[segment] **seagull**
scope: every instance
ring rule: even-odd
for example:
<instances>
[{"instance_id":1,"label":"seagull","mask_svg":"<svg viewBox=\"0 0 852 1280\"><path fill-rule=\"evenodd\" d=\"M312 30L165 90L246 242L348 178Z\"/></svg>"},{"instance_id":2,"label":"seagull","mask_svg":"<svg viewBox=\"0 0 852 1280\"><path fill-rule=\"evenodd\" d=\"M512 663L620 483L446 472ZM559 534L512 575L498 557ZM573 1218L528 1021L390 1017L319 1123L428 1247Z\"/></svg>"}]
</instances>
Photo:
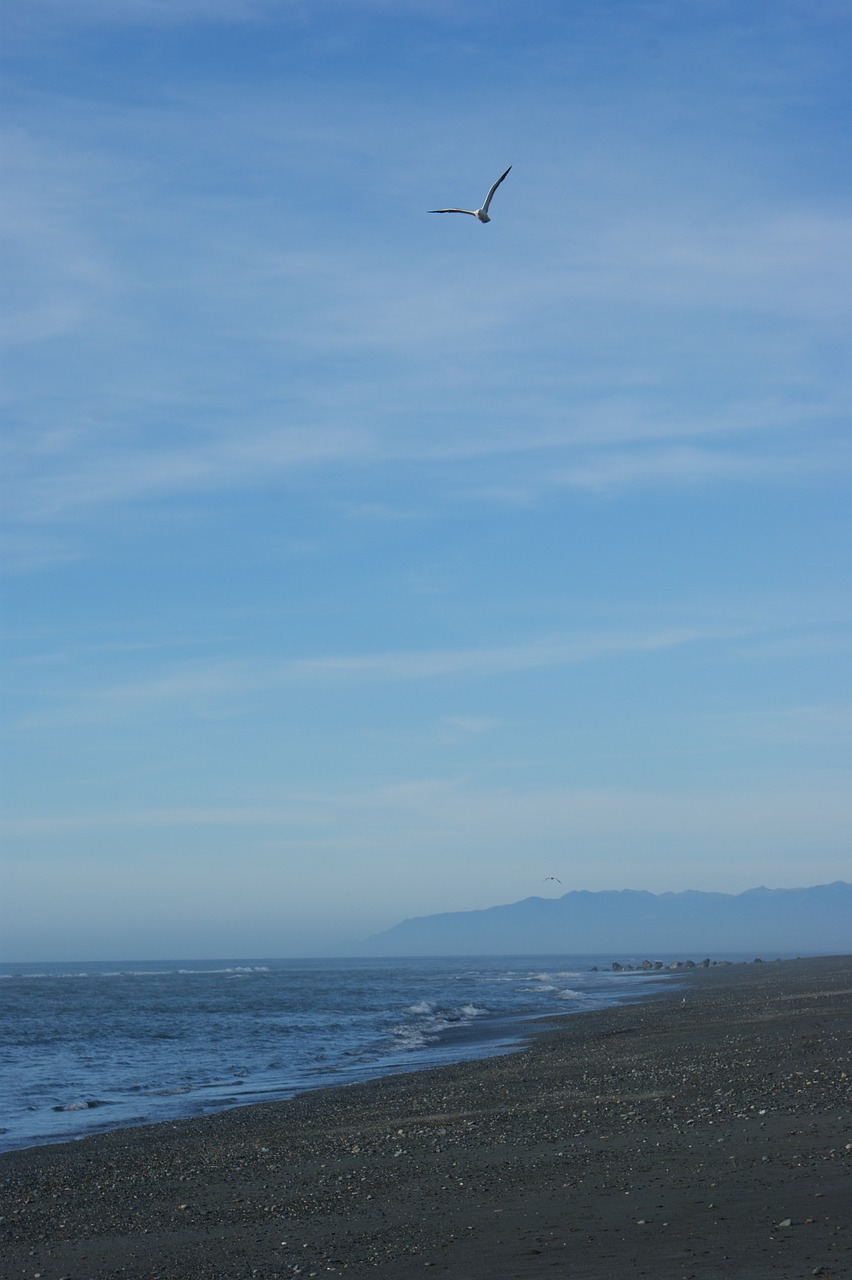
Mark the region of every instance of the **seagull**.
<instances>
[{"instance_id":1,"label":"seagull","mask_svg":"<svg viewBox=\"0 0 852 1280\"><path fill-rule=\"evenodd\" d=\"M428 211L431 213L460 213L473 216L483 223L487 223L491 221L488 212L490 204L496 190L511 170L511 165L491 187L481 208L474 211L460 208L451 208L434 210Z\"/></svg>"},{"instance_id":2,"label":"seagull","mask_svg":"<svg viewBox=\"0 0 852 1280\"><path fill-rule=\"evenodd\" d=\"M544 882L550 881L554 881L557 883L562 884L561 880L557 877L553 876L549 876L544 878Z\"/></svg>"}]
</instances>

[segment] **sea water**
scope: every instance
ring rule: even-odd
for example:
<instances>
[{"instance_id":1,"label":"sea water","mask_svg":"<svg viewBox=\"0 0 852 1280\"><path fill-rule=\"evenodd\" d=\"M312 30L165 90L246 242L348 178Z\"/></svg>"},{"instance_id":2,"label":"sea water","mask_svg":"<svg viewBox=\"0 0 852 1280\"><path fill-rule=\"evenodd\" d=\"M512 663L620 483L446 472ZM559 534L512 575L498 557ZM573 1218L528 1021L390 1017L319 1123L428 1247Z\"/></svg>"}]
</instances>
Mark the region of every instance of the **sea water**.
<instances>
[{"instance_id":1,"label":"sea water","mask_svg":"<svg viewBox=\"0 0 852 1280\"><path fill-rule=\"evenodd\" d=\"M450 959L264 960L176 963L0 965L0 1151L79 1138L97 1131L167 1120L295 1095L301 1091L509 1051L530 1033L533 1020L645 998L673 979L664 972L611 972L608 959L548 956Z\"/></svg>"}]
</instances>

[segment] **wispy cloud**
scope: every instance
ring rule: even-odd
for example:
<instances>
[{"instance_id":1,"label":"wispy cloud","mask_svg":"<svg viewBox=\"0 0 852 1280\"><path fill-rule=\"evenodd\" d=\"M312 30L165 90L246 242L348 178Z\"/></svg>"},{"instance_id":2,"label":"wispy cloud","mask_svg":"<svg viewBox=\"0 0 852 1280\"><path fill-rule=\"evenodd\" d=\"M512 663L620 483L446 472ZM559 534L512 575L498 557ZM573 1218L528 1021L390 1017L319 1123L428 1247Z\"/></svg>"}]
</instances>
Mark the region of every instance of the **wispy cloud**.
<instances>
[{"instance_id":1,"label":"wispy cloud","mask_svg":"<svg viewBox=\"0 0 852 1280\"><path fill-rule=\"evenodd\" d=\"M71 7L58 0L29 0L24 6L16 6L21 12L14 15L15 27L19 35L47 34L52 25L62 28L92 25L137 26L141 25L170 27L199 22L209 24L254 21L270 11L270 0L123 0L118 6L109 0L79 0Z\"/></svg>"},{"instance_id":2,"label":"wispy cloud","mask_svg":"<svg viewBox=\"0 0 852 1280\"><path fill-rule=\"evenodd\" d=\"M578 640L554 641L502 648L344 655L314 658L296 659L278 670L282 676L301 678L363 677L391 681L428 679L445 676L470 675L479 677L573 664L598 659L615 653L646 652L677 647L706 639L708 635L689 630L673 630L647 634L622 634L600 635Z\"/></svg>"},{"instance_id":3,"label":"wispy cloud","mask_svg":"<svg viewBox=\"0 0 852 1280\"><path fill-rule=\"evenodd\" d=\"M616 220L597 231L598 241L580 269L573 261L570 276L572 293L648 303L681 309L721 308L741 313L757 311L772 315L846 322L852 310L852 219L844 211L805 207L740 211L736 219L715 212L714 220L654 217L653 221Z\"/></svg>"},{"instance_id":4,"label":"wispy cloud","mask_svg":"<svg viewBox=\"0 0 852 1280\"><path fill-rule=\"evenodd\" d=\"M839 702L835 704L814 704L772 708L750 713L738 713L724 718L724 723L746 738L767 742L832 746L847 742L852 748L852 704Z\"/></svg>"},{"instance_id":5,"label":"wispy cloud","mask_svg":"<svg viewBox=\"0 0 852 1280\"><path fill-rule=\"evenodd\" d=\"M726 209L722 190L708 208L705 191L647 210L576 199L577 171L588 186L600 142L579 138L578 171L528 162L510 219L486 241L428 224L421 168L406 169L368 125L379 117L370 95L354 93L344 120L320 88L300 85L298 113L284 88L264 84L236 93L196 84L105 114L99 101L43 96L11 141L15 194L3 215L21 280L6 323L10 339L35 345L72 333L79 342L48 398L26 364L10 383L10 406L24 424L18 438L16 517L27 523L77 520L105 506L257 486L297 469L353 465L351 509L391 511L394 502L363 497L360 471L429 460L436 503L475 494L495 502L532 501L554 489L626 492L638 487L784 481L848 467L848 458L831 431L848 411L848 388L813 355L820 345L845 344L852 319L852 218L826 200L753 201ZM248 0L98 3L77 8L109 21L176 21L185 18L253 20L272 11ZM203 173L233 165L246 136L260 137L281 166L223 191L184 178L189 153ZM427 142L436 129L429 110L408 104L404 131ZM343 220L327 192L342 183L356 214ZM487 474L469 474L458 463L493 462ZM529 459L530 474L514 473L515 458Z\"/></svg>"},{"instance_id":6,"label":"wispy cloud","mask_svg":"<svg viewBox=\"0 0 852 1280\"><path fill-rule=\"evenodd\" d=\"M823 424L834 422L842 406L802 411L792 441L790 407L774 416L772 405L743 407L703 419L654 413L623 402L619 405L585 407L561 427L497 429L490 438L481 430L427 438L424 433L394 436L386 429L318 423L308 426L257 426L242 422L237 429L209 431L177 448L146 441L123 446L70 431L37 432L7 443L8 472L17 474L17 484L7 497L7 514L23 527L81 518L94 509L184 495L250 489L305 472L354 465L368 473L428 460L437 468L431 480L432 501L529 501L560 488L616 493L654 485L672 487L727 483L775 484L799 482L803 477L847 473L852 463L848 442ZM415 509L402 510L394 501L335 498L336 507L356 514L398 519L423 518ZM806 425L822 433L800 447L798 436ZM56 544L58 557L70 554Z\"/></svg>"},{"instance_id":7,"label":"wispy cloud","mask_svg":"<svg viewBox=\"0 0 852 1280\"><path fill-rule=\"evenodd\" d=\"M0 210L0 232L6 261L3 308L0 314L0 339L15 347L40 342L76 331L102 308L116 287L116 269L81 214L86 201L82 193L97 183L96 172L103 181L105 164L90 154L69 155L47 140L34 137L31 131L7 126L2 132L5 195Z\"/></svg>"},{"instance_id":8,"label":"wispy cloud","mask_svg":"<svg viewBox=\"0 0 852 1280\"><path fill-rule=\"evenodd\" d=\"M442 722L450 731L466 735L478 735L492 732L500 727L503 722L492 717L455 715L444 718Z\"/></svg>"},{"instance_id":9,"label":"wispy cloud","mask_svg":"<svg viewBox=\"0 0 852 1280\"><path fill-rule=\"evenodd\" d=\"M0 534L0 561L3 571L11 575L25 574L70 563L85 557L80 548L76 547L71 539L39 530L17 529Z\"/></svg>"},{"instance_id":10,"label":"wispy cloud","mask_svg":"<svg viewBox=\"0 0 852 1280\"><path fill-rule=\"evenodd\" d=\"M66 466L31 475L15 496L16 516L26 524L53 521L96 507L155 499L173 495L237 489L269 480L271 474L361 459L370 454L369 442L360 432L338 428L280 427L258 431L233 432L225 436L208 435L202 440L182 448L147 446L119 449L89 443L82 451L79 447L65 457Z\"/></svg>"},{"instance_id":11,"label":"wispy cloud","mask_svg":"<svg viewBox=\"0 0 852 1280\"><path fill-rule=\"evenodd\" d=\"M769 450L755 450L689 447L624 451L614 450L599 454L583 463L556 469L549 479L553 487L605 491L631 489L648 486L694 486L734 481L765 484L798 481L803 477L829 473L836 475L852 472L852 449L839 441L834 447L823 450L820 456L797 451L780 455Z\"/></svg>"},{"instance_id":12,"label":"wispy cloud","mask_svg":"<svg viewBox=\"0 0 852 1280\"><path fill-rule=\"evenodd\" d=\"M279 827L283 824L304 824L309 816L317 819L317 809L306 807L304 799L292 805L266 808L199 806L94 812L48 817L12 819L1 824L8 837L23 837L87 831L142 830L189 827Z\"/></svg>"},{"instance_id":13,"label":"wispy cloud","mask_svg":"<svg viewBox=\"0 0 852 1280\"><path fill-rule=\"evenodd\" d=\"M20 843L64 835L192 829L236 833L236 839L252 841L252 862L267 863L273 849L322 850L328 857L323 877L326 891L329 866L348 875L351 855L371 848L374 859L406 862L406 889L394 895L401 913L406 900L424 910L447 907L441 888L433 883L436 870L446 873L464 850L463 881L475 904L506 900L529 890L529 853L519 870L518 850L535 850L541 861L570 875L571 887L646 887L664 889L707 887L753 887L757 876L772 884L791 883L790 876L801 875L801 849L817 841L824 866L841 870L852 806L849 790L841 781L791 774L770 785L685 790L609 788L491 789L476 787L464 778L417 778L360 791L333 790L292 793L269 805L208 805L130 810L102 810L6 820L4 834ZM426 859L433 882L422 899L417 887L422 877L414 858Z\"/></svg>"},{"instance_id":14,"label":"wispy cloud","mask_svg":"<svg viewBox=\"0 0 852 1280\"><path fill-rule=\"evenodd\" d=\"M413 683L444 679L476 680L601 660L609 657L658 652L700 643L721 633L687 628L648 632L605 633L586 637L539 641L507 647L342 654L297 658L282 662L237 660L229 662L180 664L153 678L126 683L77 690L69 700L58 694L54 707L28 715L18 722L18 728L39 728L58 723L95 722L174 710L178 705L194 705L203 713L220 701L299 684L303 688L343 682L374 683Z\"/></svg>"}]
</instances>

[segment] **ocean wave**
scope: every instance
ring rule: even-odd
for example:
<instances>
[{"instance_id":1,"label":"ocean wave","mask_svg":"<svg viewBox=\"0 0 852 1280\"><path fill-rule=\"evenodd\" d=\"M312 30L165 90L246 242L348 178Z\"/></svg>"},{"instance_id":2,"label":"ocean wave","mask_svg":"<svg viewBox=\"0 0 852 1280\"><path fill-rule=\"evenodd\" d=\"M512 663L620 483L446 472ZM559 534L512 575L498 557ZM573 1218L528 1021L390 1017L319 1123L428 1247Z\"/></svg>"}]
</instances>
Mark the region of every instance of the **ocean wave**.
<instances>
[{"instance_id":1,"label":"ocean wave","mask_svg":"<svg viewBox=\"0 0 852 1280\"><path fill-rule=\"evenodd\" d=\"M567 979L576 978L582 976L575 970L567 970L563 971L548 971L529 974L529 980L544 983L564 982Z\"/></svg>"},{"instance_id":2,"label":"ocean wave","mask_svg":"<svg viewBox=\"0 0 852 1280\"><path fill-rule=\"evenodd\" d=\"M0 972L0 981L10 982L21 981L51 981L84 980L101 981L112 979L152 977L157 978L167 978L175 975L191 977L216 975L233 976L248 976L273 972L270 965L236 965L227 967L193 968L182 967L170 968L131 968L68 970Z\"/></svg>"},{"instance_id":3,"label":"ocean wave","mask_svg":"<svg viewBox=\"0 0 852 1280\"><path fill-rule=\"evenodd\" d=\"M451 1029L455 1029L489 1013L488 1009L469 1002L461 1005L440 1009L434 1002L422 1001L408 1007L407 1012L420 1015L417 1022L399 1024L391 1029L395 1051L400 1052L423 1048L433 1044L441 1038L443 1034Z\"/></svg>"},{"instance_id":4,"label":"ocean wave","mask_svg":"<svg viewBox=\"0 0 852 1280\"><path fill-rule=\"evenodd\" d=\"M181 975L186 976L221 975L236 976L247 976L258 973L267 973L271 972L270 966L261 965L253 966L238 966L232 966L206 969L194 968L180 968L174 971Z\"/></svg>"},{"instance_id":5,"label":"ocean wave","mask_svg":"<svg viewBox=\"0 0 852 1280\"><path fill-rule=\"evenodd\" d=\"M95 1100L77 1100L64 1104L57 1104L53 1106L52 1110L56 1112L73 1112L86 1111L110 1105L102 1100L93 1099Z\"/></svg>"},{"instance_id":6,"label":"ocean wave","mask_svg":"<svg viewBox=\"0 0 852 1280\"><path fill-rule=\"evenodd\" d=\"M464 1019L470 1019L486 1015L490 1011L485 1008L480 1008L472 1004L466 1004L460 1008Z\"/></svg>"},{"instance_id":7,"label":"ocean wave","mask_svg":"<svg viewBox=\"0 0 852 1280\"><path fill-rule=\"evenodd\" d=\"M500 1053L523 1036L530 1019L632 999L669 975L631 973L629 977L580 967L567 957L516 959L505 967L499 957L472 963L450 960L275 962L229 959L209 961L65 962L2 967L0 1007L6 1038L0 1061L0 1093L5 1098L1 1150L76 1137L102 1129L223 1109L257 1095L285 1097L309 1087Z\"/></svg>"}]
</instances>

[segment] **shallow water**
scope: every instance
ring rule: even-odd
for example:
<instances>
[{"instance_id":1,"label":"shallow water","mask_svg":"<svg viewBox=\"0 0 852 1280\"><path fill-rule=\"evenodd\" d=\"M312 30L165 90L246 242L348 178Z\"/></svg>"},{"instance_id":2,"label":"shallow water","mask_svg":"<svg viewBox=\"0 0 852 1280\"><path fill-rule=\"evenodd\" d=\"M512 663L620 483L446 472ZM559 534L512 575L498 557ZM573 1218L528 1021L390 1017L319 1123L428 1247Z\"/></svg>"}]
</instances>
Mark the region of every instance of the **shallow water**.
<instances>
[{"instance_id":1,"label":"shallow water","mask_svg":"<svg viewBox=\"0 0 852 1280\"><path fill-rule=\"evenodd\" d=\"M608 958L550 956L446 959L275 960L179 963L8 965L0 967L0 1150L81 1137L99 1130L171 1119L265 1100L285 1098L303 1090L506 1051L528 1033L530 1019L644 998L673 980L667 973L612 973Z\"/></svg>"}]
</instances>

